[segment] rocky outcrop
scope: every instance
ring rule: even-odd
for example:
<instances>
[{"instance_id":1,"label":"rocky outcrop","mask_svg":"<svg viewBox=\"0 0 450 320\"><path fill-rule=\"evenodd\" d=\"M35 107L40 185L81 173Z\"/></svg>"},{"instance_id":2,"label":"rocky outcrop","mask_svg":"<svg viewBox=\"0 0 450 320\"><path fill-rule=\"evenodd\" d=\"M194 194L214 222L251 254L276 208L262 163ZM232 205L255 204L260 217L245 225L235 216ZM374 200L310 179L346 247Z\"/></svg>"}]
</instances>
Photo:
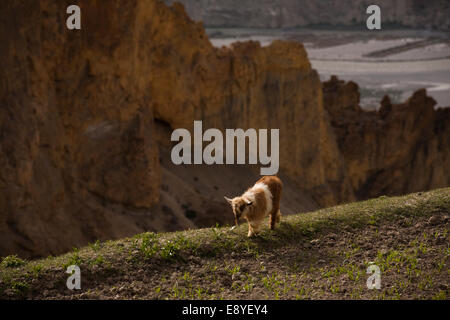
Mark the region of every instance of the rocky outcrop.
<instances>
[{"instance_id":1,"label":"rocky outcrop","mask_svg":"<svg viewBox=\"0 0 450 320\"><path fill-rule=\"evenodd\" d=\"M392 104L387 96L382 100L378 111L367 112L362 110L359 105L359 90L358 85L352 82L345 82L333 77L323 84L324 104L330 115L332 125L335 131L340 150L343 154L353 189L359 199L371 198L381 195L396 195L448 186L450 182L450 123L450 108L434 110L435 103L434 98L428 97L424 89L418 90L403 104Z\"/></svg>"},{"instance_id":2,"label":"rocky outcrop","mask_svg":"<svg viewBox=\"0 0 450 320\"><path fill-rule=\"evenodd\" d=\"M145 54L148 45L141 40L147 37L146 28L129 29L122 26L132 25L141 18L140 4L117 0L111 7L101 2L82 1L83 27L82 31L68 31L65 27L66 11L69 1L14 1L3 4L0 13L0 37L2 44L0 55L1 82L0 91L0 254L17 253L24 256L37 256L61 252L96 239L117 238L135 233L151 225L151 219L145 210L158 202L160 174L157 148L152 138L153 122L153 111L148 103L150 80L146 75L151 68Z\"/></svg>"},{"instance_id":3,"label":"rocky outcrop","mask_svg":"<svg viewBox=\"0 0 450 320\"><path fill-rule=\"evenodd\" d=\"M180 2L184 4L190 16L199 21L203 21L206 27L245 27L268 28L286 28L323 25L332 26L354 26L365 30L367 16L366 10L369 5L376 4L381 8L382 22L383 26L407 27L417 29L425 29L450 30L450 20L447 14L450 10L450 3L445 0L432 0L425 2L418 0L379 0L375 3L367 0L354 0L343 2L339 0L325 1L293 0L260 0L256 1L226 0L165 0L166 3Z\"/></svg>"},{"instance_id":4,"label":"rocky outcrop","mask_svg":"<svg viewBox=\"0 0 450 320\"><path fill-rule=\"evenodd\" d=\"M256 42L236 43L230 48L215 49L206 40L200 48L194 43L188 46L184 41L178 41L175 34L166 37L173 40L166 51L158 58L153 70L160 79L168 79L161 82L155 79L154 83L157 88L152 95L152 105L157 119L175 128L192 128L194 119L202 119L204 128L217 128L223 130L227 128L273 128L280 129L280 166L286 174L294 176L300 183L301 188L312 192L314 198L322 205L330 205L340 201L352 199L349 183L345 175L344 164L341 158L322 103L321 85L317 72L311 68L303 47L300 43L276 41L267 47L262 47ZM185 46L198 50L182 56L184 63L176 62ZM166 59L173 62L170 68L164 68ZM184 31L192 35L199 30L193 29ZM203 31L194 40L204 35Z\"/></svg>"}]
</instances>

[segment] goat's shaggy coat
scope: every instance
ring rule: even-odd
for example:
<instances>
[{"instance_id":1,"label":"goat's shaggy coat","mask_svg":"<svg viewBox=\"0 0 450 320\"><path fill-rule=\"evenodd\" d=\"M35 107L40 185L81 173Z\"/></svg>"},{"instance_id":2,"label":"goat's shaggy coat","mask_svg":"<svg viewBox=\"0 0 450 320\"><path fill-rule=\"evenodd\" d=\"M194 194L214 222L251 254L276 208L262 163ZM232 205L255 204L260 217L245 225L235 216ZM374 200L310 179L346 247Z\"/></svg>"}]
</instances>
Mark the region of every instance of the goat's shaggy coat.
<instances>
[{"instance_id":1,"label":"goat's shaggy coat","mask_svg":"<svg viewBox=\"0 0 450 320\"><path fill-rule=\"evenodd\" d=\"M245 218L248 222L249 229L248 236L250 237L258 233L259 233L262 220L269 214L269 221L270 229L274 229L276 223L280 221L281 217L280 206L282 187L282 182L277 176L265 176L257 181L254 186L248 189L242 196L231 199L224 197L231 204L235 219L236 225L240 217Z\"/></svg>"}]
</instances>

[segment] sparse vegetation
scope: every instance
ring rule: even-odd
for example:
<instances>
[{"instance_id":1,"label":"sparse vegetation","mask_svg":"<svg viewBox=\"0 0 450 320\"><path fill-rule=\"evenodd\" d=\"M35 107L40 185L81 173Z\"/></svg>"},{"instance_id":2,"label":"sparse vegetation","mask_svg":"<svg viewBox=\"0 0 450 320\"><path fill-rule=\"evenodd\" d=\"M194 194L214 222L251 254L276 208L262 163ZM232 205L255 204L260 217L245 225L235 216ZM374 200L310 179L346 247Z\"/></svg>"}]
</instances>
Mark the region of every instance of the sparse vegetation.
<instances>
[{"instance_id":1,"label":"sparse vegetation","mask_svg":"<svg viewBox=\"0 0 450 320\"><path fill-rule=\"evenodd\" d=\"M444 299L448 297L450 271L448 267L450 252L448 235L450 207L450 188L392 198L385 197L286 217L275 231L264 229L261 236L250 239L246 238L246 226L242 225L231 231L229 226L160 234L149 232L118 241L96 242L61 256L26 262L15 256L4 257L0 265L0 298L7 299L36 298L50 298L175 299L252 299L256 298L279 299ZM82 291L69 291L64 286L68 276L65 272L68 265L79 265L82 276ZM366 288L367 268L372 262L381 269L381 290L370 290Z\"/></svg>"},{"instance_id":2,"label":"sparse vegetation","mask_svg":"<svg viewBox=\"0 0 450 320\"><path fill-rule=\"evenodd\" d=\"M11 255L3 258L1 264L2 267L11 268L15 268L24 265L26 262L15 255Z\"/></svg>"}]
</instances>

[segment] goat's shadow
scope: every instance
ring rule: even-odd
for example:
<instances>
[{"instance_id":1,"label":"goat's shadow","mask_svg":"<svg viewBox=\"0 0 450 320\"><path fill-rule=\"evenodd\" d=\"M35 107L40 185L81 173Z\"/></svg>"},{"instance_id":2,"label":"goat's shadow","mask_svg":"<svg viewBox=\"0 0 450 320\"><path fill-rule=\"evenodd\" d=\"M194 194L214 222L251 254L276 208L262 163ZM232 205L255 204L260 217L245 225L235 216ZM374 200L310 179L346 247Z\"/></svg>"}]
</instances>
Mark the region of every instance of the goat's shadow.
<instances>
[{"instance_id":1,"label":"goat's shadow","mask_svg":"<svg viewBox=\"0 0 450 320\"><path fill-rule=\"evenodd\" d=\"M316 249L311 243L314 238L319 237L319 233L312 232L296 228L289 223L281 221L273 231L268 228L263 228L259 234L253 237L247 239L255 245L259 253L264 255L268 255L274 258L279 262L285 263L289 267L294 263L302 265L307 268L313 263L320 261L324 264L328 264L332 261L336 262L336 256L331 253L332 247ZM291 252L294 254L281 254L281 252Z\"/></svg>"}]
</instances>

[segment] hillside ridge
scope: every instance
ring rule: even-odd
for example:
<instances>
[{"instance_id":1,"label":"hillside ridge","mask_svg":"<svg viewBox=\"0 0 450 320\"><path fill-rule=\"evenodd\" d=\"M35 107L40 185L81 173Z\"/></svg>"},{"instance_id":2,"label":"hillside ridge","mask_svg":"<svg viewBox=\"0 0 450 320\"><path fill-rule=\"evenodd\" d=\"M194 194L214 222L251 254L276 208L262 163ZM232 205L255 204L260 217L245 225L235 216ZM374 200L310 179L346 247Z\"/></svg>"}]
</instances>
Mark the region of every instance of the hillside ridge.
<instances>
[{"instance_id":1,"label":"hillside ridge","mask_svg":"<svg viewBox=\"0 0 450 320\"><path fill-rule=\"evenodd\" d=\"M13 256L4 258L0 265L0 299L28 298L39 299L269 299L447 299L449 292L449 263L450 187L401 197L384 197L286 217L274 233L265 228L257 238L246 238L245 223L232 231L229 227L200 229L168 233L146 233L117 241L97 242L61 256L27 262ZM381 290L367 290L366 285L366 269L371 263L381 268L382 286ZM79 265L82 274L81 291L66 289L66 268L71 265Z\"/></svg>"}]
</instances>

